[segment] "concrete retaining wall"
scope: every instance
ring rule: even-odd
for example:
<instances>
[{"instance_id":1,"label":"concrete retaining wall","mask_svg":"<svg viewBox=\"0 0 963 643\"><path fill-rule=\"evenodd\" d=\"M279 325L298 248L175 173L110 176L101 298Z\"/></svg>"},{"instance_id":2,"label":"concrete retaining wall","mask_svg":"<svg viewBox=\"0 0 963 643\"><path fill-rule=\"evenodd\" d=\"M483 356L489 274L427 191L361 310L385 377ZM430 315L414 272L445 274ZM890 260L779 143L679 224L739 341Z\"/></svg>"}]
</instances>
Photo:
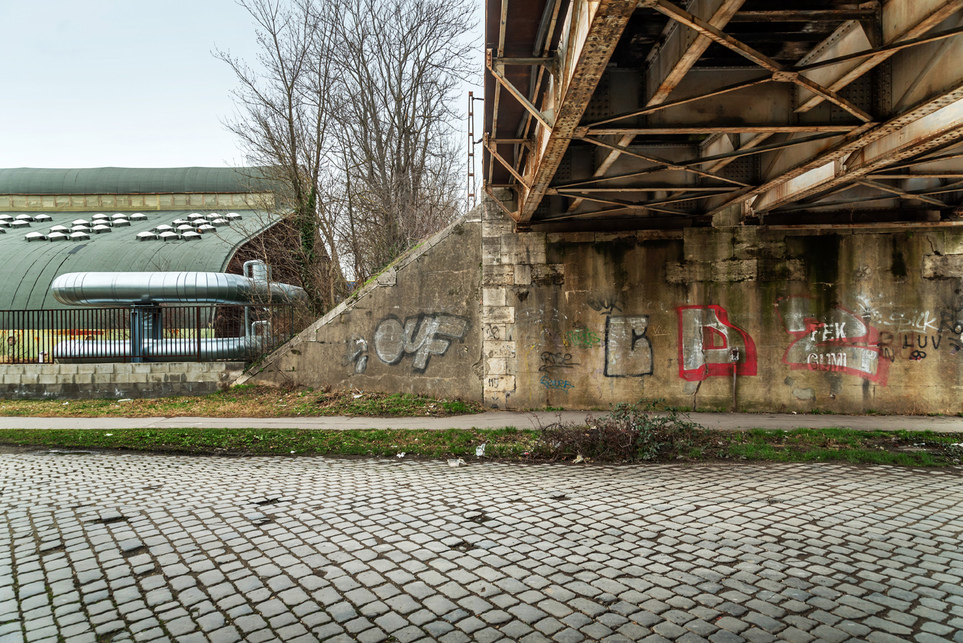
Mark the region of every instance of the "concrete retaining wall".
<instances>
[{"instance_id":1,"label":"concrete retaining wall","mask_svg":"<svg viewBox=\"0 0 963 643\"><path fill-rule=\"evenodd\" d=\"M148 363L84 364L0 364L0 399L35 399L50 398L65 399L161 397L179 395L202 395L224 389L242 373L244 364L240 362L217 362L207 363L188 362L184 363Z\"/></svg>"},{"instance_id":2,"label":"concrete retaining wall","mask_svg":"<svg viewBox=\"0 0 963 643\"><path fill-rule=\"evenodd\" d=\"M517 231L498 206L489 200L479 218L463 221L390 270L356 299L339 307L266 363L254 381L418 392L483 400L489 407L516 409L552 407L608 409L616 403L659 399L676 406L749 411L963 413L963 225L949 222L857 227L736 227L656 231L547 233Z\"/></svg>"},{"instance_id":3,"label":"concrete retaining wall","mask_svg":"<svg viewBox=\"0 0 963 643\"><path fill-rule=\"evenodd\" d=\"M721 410L861 413L874 411L900 413L960 413L963 408L963 229L954 223L838 228L751 227L697 228L675 231L546 234L512 232L501 211L487 210L483 240L485 297L502 305L482 318L486 357L485 400L492 406L515 408L542 407L607 408L618 402L662 399L673 405Z\"/></svg>"},{"instance_id":4,"label":"concrete retaining wall","mask_svg":"<svg viewBox=\"0 0 963 643\"><path fill-rule=\"evenodd\" d=\"M317 387L329 384L342 388L411 393L481 401L483 368L480 323L481 303L480 208L474 216L463 218L410 251L377 277L239 380L279 386L294 385Z\"/></svg>"}]
</instances>

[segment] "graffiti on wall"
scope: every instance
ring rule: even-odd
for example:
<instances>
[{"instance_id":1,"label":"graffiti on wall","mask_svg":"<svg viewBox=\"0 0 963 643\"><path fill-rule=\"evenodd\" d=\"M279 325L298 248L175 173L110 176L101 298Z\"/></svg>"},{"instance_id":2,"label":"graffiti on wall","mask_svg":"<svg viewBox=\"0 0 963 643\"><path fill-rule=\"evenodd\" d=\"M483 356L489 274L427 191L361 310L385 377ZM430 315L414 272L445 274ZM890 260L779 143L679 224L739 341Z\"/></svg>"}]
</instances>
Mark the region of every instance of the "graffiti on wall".
<instances>
[{"instance_id":1,"label":"graffiti on wall","mask_svg":"<svg viewBox=\"0 0 963 643\"><path fill-rule=\"evenodd\" d=\"M568 380L553 378L544 375L539 380L540 384L549 389L559 390L566 393L570 388L574 388L574 384Z\"/></svg>"},{"instance_id":2,"label":"graffiti on wall","mask_svg":"<svg viewBox=\"0 0 963 643\"><path fill-rule=\"evenodd\" d=\"M610 315L617 311L621 312L622 310L621 306L617 297L611 296L607 296L603 297L589 297L587 303L590 308L604 315Z\"/></svg>"},{"instance_id":3,"label":"graffiti on wall","mask_svg":"<svg viewBox=\"0 0 963 643\"><path fill-rule=\"evenodd\" d=\"M397 317L389 316L383 319L375 330L373 343L375 352L379 359L386 364L392 365L397 364L407 355L413 355L412 367L415 372L424 372L432 356L442 356L446 354L453 340L462 340L468 327L468 320L462 317L439 313L431 313L407 317L403 323Z\"/></svg>"},{"instance_id":4,"label":"graffiti on wall","mask_svg":"<svg viewBox=\"0 0 963 643\"><path fill-rule=\"evenodd\" d=\"M814 300L810 297L793 296L777 300L776 309L787 333L795 337L783 356L783 362L792 368L845 373L857 376L878 384L886 384L889 360L881 359L880 332L853 312L838 306L823 312L817 312Z\"/></svg>"},{"instance_id":5,"label":"graffiti on wall","mask_svg":"<svg viewBox=\"0 0 963 643\"><path fill-rule=\"evenodd\" d=\"M366 371L368 359L368 345L366 340L361 337L353 337L348 340L348 362L354 365L354 372L360 374Z\"/></svg>"},{"instance_id":6,"label":"graffiti on wall","mask_svg":"<svg viewBox=\"0 0 963 643\"><path fill-rule=\"evenodd\" d=\"M463 339L469 324L467 318L441 313L428 313L408 317L403 321L392 315L381 320L373 335L373 350L381 362L390 365L399 364L405 356L412 355L412 370L417 373L424 373L432 356L444 356L454 341ZM366 372L368 361L368 342L362 337L352 337L348 342L348 357L357 374Z\"/></svg>"},{"instance_id":7,"label":"graffiti on wall","mask_svg":"<svg viewBox=\"0 0 963 643\"><path fill-rule=\"evenodd\" d=\"M681 378L688 381L702 381L709 377L731 375L734 367L737 375L753 376L757 374L757 354L755 345L749 333L729 322L727 310L719 305L697 306L677 306L679 326L679 373Z\"/></svg>"},{"instance_id":8,"label":"graffiti on wall","mask_svg":"<svg viewBox=\"0 0 963 643\"><path fill-rule=\"evenodd\" d=\"M604 376L609 377L637 377L653 374L653 356L651 342L646 335L649 319L647 315L627 315L623 316L610 316L606 317L605 342L605 359Z\"/></svg>"},{"instance_id":9,"label":"graffiti on wall","mask_svg":"<svg viewBox=\"0 0 963 643\"><path fill-rule=\"evenodd\" d=\"M580 365L576 362L572 362L573 358L570 353L564 353L548 351L543 351L540 356L542 364L539 368L539 372L547 372L556 369L568 369Z\"/></svg>"}]
</instances>

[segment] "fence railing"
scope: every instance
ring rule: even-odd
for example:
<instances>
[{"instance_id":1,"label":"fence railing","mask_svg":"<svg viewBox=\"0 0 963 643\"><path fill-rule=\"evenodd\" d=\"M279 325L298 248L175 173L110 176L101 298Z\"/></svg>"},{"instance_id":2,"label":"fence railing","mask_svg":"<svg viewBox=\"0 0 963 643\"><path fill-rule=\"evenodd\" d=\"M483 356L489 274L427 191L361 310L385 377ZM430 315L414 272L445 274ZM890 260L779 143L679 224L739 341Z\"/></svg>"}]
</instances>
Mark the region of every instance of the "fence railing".
<instances>
[{"instance_id":1,"label":"fence railing","mask_svg":"<svg viewBox=\"0 0 963 643\"><path fill-rule=\"evenodd\" d=\"M83 308L59 310L0 310L0 363L194 361L254 361L288 340L302 329L296 309L290 305L219 304L183 306L136 306L128 308Z\"/></svg>"}]
</instances>

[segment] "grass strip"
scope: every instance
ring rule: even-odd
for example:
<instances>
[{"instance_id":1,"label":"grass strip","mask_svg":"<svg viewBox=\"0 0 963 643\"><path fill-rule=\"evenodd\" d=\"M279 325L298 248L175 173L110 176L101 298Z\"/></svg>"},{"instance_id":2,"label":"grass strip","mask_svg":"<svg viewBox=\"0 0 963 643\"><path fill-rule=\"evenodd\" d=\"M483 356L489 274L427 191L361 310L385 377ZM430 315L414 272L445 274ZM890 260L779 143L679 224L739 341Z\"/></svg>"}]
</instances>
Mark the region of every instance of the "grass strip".
<instances>
[{"instance_id":1,"label":"grass strip","mask_svg":"<svg viewBox=\"0 0 963 643\"><path fill-rule=\"evenodd\" d=\"M519 456L537 437L534 431L520 431L516 429L379 430L225 429L166 428L154 429L74 430L70 429L0 429L0 444L50 448L117 449L174 453L228 455L324 455L396 457L400 453L429 458L473 456L478 445L486 443L486 455L499 458Z\"/></svg>"},{"instance_id":2,"label":"grass strip","mask_svg":"<svg viewBox=\"0 0 963 643\"><path fill-rule=\"evenodd\" d=\"M604 449L588 440L598 429L587 426L554 427L524 430L512 428L498 429L405 430L206 429L195 428L84 430L0 429L0 444L29 448L99 450L114 449L200 455L306 455L387 457L452 458L516 461L571 461L577 458L594 463L744 461L767 462L844 462L853 464L940 467L961 465L963 435L926 432L859 431L839 428L829 429L718 431L696 427L655 436L654 441L645 445L607 442ZM476 457L476 448L485 445L483 458ZM587 449L595 444L596 452Z\"/></svg>"},{"instance_id":3,"label":"grass strip","mask_svg":"<svg viewBox=\"0 0 963 643\"><path fill-rule=\"evenodd\" d=\"M391 394L353 390L348 391L300 389L287 390L253 385L243 385L203 396L185 396L121 400L109 399L69 400L0 400L0 415L22 417L180 417L189 416L212 417L307 417L337 416L392 417L441 417L478 413L485 410L480 404L450 399L438 399L410 394Z\"/></svg>"}]
</instances>

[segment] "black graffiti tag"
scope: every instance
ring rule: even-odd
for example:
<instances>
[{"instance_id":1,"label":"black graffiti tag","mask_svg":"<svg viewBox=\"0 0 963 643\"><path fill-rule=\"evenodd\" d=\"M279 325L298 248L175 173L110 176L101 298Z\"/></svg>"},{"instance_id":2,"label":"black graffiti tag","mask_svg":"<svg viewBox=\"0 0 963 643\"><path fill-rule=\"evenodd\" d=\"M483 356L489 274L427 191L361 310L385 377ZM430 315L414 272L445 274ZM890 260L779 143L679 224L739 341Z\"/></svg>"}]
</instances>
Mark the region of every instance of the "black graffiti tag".
<instances>
[{"instance_id":1,"label":"black graffiti tag","mask_svg":"<svg viewBox=\"0 0 963 643\"><path fill-rule=\"evenodd\" d=\"M539 368L539 372L546 372L553 369L560 368L571 368L579 364L571 361L573 356L568 353L554 353L549 351L545 351L540 356L542 364Z\"/></svg>"}]
</instances>

